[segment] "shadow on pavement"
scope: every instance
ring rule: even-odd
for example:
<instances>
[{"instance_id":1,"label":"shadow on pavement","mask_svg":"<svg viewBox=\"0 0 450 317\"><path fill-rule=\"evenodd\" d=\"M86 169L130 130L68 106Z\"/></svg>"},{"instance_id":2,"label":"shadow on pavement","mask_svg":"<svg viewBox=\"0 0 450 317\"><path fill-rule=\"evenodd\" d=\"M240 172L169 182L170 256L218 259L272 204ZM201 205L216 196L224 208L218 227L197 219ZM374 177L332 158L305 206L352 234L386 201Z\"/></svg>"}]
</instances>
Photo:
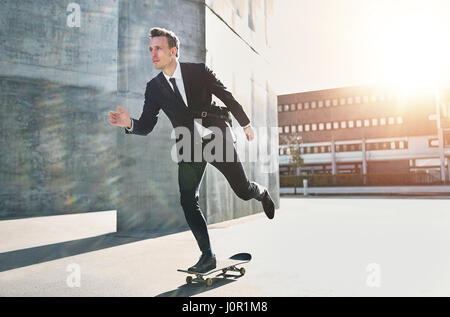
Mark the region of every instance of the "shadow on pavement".
<instances>
[{"instance_id":1,"label":"shadow on pavement","mask_svg":"<svg viewBox=\"0 0 450 317\"><path fill-rule=\"evenodd\" d=\"M197 295L210 290L238 281L237 280L241 276L226 275L227 278L219 277L221 278L213 278L213 285L208 287L203 283L195 282L191 284L184 284L174 290L163 293L155 296L156 297L187 297ZM233 276L233 279L228 278Z\"/></svg>"},{"instance_id":2,"label":"shadow on pavement","mask_svg":"<svg viewBox=\"0 0 450 317\"><path fill-rule=\"evenodd\" d=\"M155 232L157 233L143 232L132 233L130 232L110 233L98 236L58 243L11 251L0 253L0 272L6 271L27 266L41 263L90 252L126 244L148 239L151 239L179 232L185 230L173 230L175 231Z\"/></svg>"}]
</instances>

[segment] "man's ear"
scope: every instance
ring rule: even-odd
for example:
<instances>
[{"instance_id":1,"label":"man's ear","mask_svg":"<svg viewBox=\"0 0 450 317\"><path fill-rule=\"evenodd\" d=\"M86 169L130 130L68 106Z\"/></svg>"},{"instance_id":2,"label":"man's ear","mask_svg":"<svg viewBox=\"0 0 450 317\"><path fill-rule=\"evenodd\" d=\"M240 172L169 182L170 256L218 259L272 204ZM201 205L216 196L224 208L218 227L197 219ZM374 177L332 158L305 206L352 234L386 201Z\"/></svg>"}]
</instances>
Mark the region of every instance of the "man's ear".
<instances>
[{"instance_id":1,"label":"man's ear","mask_svg":"<svg viewBox=\"0 0 450 317\"><path fill-rule=\"evenodd\" d=\"M171 53L172 53L175 58L177 53L177 48L176 47L172 47L171 49Z\"/></svg>"}]
</instances>

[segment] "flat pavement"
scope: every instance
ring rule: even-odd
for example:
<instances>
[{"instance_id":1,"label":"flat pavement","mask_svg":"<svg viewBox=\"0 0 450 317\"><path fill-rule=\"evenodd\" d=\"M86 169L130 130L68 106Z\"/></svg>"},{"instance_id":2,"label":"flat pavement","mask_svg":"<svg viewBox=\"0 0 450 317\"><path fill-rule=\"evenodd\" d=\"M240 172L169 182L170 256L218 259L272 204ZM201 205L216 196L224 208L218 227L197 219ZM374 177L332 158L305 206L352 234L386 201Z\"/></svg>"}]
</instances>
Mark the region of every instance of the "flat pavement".
<instances>
[{"instance_id":1,"label":"flat pavement","mask_svg":"<svg viewBox=\"0 0 450 317\"><path fill-rule=\"evenodd\" d=\"M434 185L432 186L352 186L348 187L344 186L336 187L306 187L306 194L313 195L380 195L416 196L420 195L431 196L450 196L450 185ZM280 194L305 194L305 188L301 187L293 188L295 187L280 187Z\"/></svg>"},{"instance_id":2,"label":"flat pavement","mask_svg":"<svg viewBox=\"0 0 450 317\"><path fill-rule=\"evenodd\" d=\"M245 265L247 273L242 277L216 280L211 288L201 284L185 285L186 274L177 272L177 268L187 268L198 260L199 254L192 233L188 231L161 236L135 233L129 234L114 232L115 211L89 214L93 232L89 232L90 225L68 218L75 215L0 221L0 236L3 246L0 250L0 296L223 296L227 297L308 296L450 296L450 199L378 198L321 198L283 197L273 220L269 220L262 213L209 226L213 248L217 256L224 258L239 252L250 252L254 259ZM79 230L80 222L84 229Z\"/></svg>"}]
</instances>

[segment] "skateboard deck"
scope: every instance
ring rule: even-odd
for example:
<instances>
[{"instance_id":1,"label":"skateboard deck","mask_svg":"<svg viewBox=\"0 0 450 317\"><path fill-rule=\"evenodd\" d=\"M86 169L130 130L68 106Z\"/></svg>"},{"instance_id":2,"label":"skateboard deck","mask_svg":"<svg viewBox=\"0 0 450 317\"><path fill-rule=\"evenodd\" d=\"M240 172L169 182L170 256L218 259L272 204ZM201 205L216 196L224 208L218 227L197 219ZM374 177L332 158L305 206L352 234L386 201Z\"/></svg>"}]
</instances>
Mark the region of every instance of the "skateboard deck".
<instances>
[{"instance_id":1,"label":"skateboard deck","mask_svg":"<svg viewBox=\"0 0 450 317\"><path fill-rule=\"evenodd\" d=\"M251 254L247 253L238 253L225 260L217 260L216 268L207 272L203 273L179 269L177 271L189 274L186 278L187 285L193 282L204 282L207 286L211 286L213 282L213 278L204 278L206 277L220 271L223 272L215 276L216 278L220 276L225 277L228 271L239 272L242 277L246 271L244 267L237 268L236 265L241 265L249 262L252 258ZM194 274L195 278L192 276Z\"/></svg>"}]
</instances>

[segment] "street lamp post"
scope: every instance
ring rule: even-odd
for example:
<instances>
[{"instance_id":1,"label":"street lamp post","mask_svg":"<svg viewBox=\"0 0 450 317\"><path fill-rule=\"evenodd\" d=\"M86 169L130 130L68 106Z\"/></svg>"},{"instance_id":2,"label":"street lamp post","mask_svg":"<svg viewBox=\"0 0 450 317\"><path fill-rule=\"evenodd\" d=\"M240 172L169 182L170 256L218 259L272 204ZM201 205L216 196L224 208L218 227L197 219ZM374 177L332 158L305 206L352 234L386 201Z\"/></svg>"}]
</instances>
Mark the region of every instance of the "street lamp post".
<instances>
[{"instance_id":1,"label":"street lamp post","mask_svg":"<svg viewBox=\"0 0 450 317\"><path fill-rule=\"evenodd\" d=\"M447 174L445 168L445 163L444 142L443 131L441 123L441 116L439 96L439 91L436 87L434 92L435 96L436 115L437 129L439 148L440 168L441 180L442 182L446 182L446 178Z\"/></svg>"}]
</instances>

